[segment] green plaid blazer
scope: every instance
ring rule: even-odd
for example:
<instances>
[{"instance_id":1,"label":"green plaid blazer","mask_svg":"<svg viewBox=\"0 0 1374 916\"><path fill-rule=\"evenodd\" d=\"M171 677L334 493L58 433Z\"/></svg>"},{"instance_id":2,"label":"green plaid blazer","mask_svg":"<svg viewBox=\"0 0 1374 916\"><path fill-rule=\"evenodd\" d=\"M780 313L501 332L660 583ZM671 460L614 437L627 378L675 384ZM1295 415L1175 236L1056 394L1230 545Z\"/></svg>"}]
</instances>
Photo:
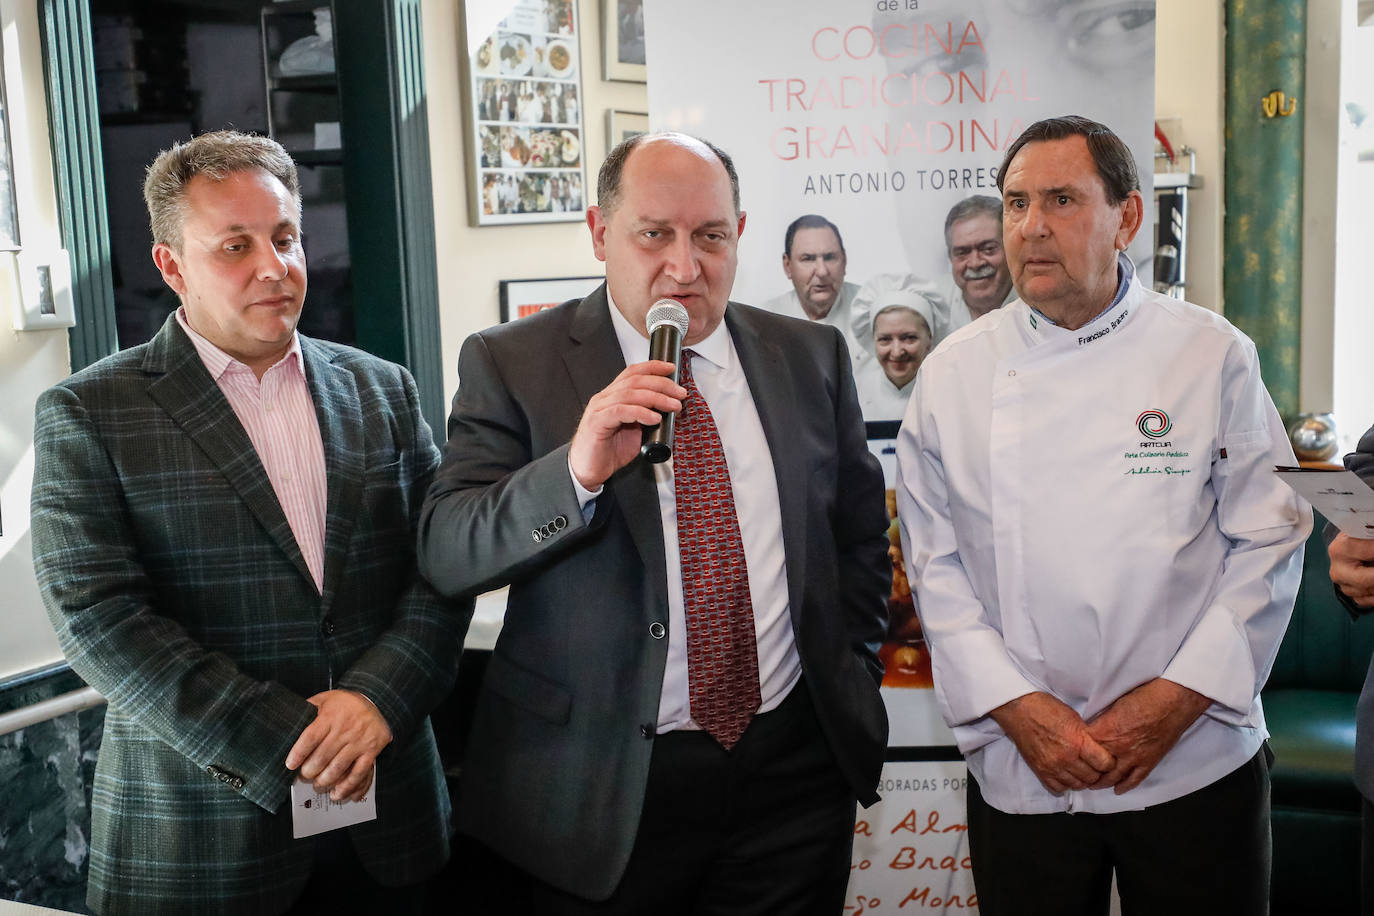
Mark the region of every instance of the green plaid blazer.
<instances>
[{"instance_id":1,"label":"green plaid blazer","mask_svg":"<svg viewBox=\"0 0 1374 916\"><path fill-rule=\"evenodd\" d=\"M105 358L41 395L36 409L32 536L35 570L46 607L72 668L109 700L95 779L88 904L99 913L275 913L295 900L310 872L314 839L292 840L286 752L316 713L305 698L332 686L359 690L375 702L395 735L378 760L377 821L348 829L367 870L385 885L412 883L437 870L448 857L449 802L427 713L450 689L472 605L443 600L417 575L413 531L425 490L440 457L419 409L414 382L405 369L354 349L301 337L304 368L322 432L327 476L326 550L323 595L319 594L249 438L173 315L151 342Z\"/></svg>"}]
</instances>

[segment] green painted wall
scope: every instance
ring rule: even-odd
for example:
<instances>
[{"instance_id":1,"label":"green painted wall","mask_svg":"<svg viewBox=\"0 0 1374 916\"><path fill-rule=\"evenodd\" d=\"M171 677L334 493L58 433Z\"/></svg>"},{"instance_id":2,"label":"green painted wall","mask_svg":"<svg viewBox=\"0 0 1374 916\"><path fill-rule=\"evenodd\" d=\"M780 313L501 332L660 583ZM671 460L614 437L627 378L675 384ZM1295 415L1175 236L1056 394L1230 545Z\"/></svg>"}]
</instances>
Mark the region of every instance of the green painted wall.
<instances>
[{"instance_id":1,"label":"green painted wall","mask_svg":"<svg viewBox=\"0 0 1374 916\"><path fill-rule=\"evenodd\" d=\"M1303 150L1306 31L1305 0L1226 0L1225 208L1223 285L1226 317L1254 340L1259 353L1264 379L1280 414L1288 421L1298 412L1301 309ZM1266 117L1263 99L1276 89L1286 94L1281 110L1297 101L1290 116Z\"/></svg>"}]
</instances>

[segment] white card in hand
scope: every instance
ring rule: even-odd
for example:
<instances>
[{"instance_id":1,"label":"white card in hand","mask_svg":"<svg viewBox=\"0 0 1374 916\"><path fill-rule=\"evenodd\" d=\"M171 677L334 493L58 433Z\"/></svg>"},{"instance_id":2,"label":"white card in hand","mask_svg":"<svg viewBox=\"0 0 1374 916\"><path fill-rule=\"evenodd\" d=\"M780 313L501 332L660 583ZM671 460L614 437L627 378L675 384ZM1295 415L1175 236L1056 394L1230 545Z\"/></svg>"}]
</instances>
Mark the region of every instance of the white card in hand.
<instances>
[{"instance_id":1,"label":"white card in hand","mask_svg":"<svg viewBox=\"0 0 1374 916\"><path fill-rule=\"evenodd\" d=\"M293 828L293 838L298 839L376 819L376 770L374 766L372 783L363 799L359 801L334 802L327 793L318 793L311 782L298 776L291 787L291 797Z\"/></svg>"},{"instance_id":2,"label":"white card in hand","mask_svg":"<svg viewBox=\"0 0 1374 916\"><path fill-rule=\"evenodd\" d=\"M1285 467L1276 467L1276 472L1280 478L1308 501L1331 522L1350 537L1370 539L1374 537L1374 490L1352 471Z\"/></svg>"}]
</instances>

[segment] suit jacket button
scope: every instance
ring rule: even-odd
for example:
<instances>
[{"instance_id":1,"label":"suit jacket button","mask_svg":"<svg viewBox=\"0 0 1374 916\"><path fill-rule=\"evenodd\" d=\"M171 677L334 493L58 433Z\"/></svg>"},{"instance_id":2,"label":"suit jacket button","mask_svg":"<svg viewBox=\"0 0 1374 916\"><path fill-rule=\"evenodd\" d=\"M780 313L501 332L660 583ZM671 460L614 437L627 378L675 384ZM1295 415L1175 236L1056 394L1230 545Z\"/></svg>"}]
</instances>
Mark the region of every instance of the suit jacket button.
<instances>
[{"instance_id":1,"label":"suit jacket button","mask_svg":"<svg viewBox=\"0 0 1374 916\"><path fill-rule=\"evenodd\" d=\"M335 625L331 618L326 616L321 622L321 630L324 635L331 636L335 633Z\"/></svg>"},{"instance_id":2,"label":"suit jacket button","mask_svg":"<svg viewBox=\"0 0 1374 916\"><path fill-rule=\"evenodd\" d=\"M662 639L666 634L666 630L662 623L655 621L649 625L649 634L655 639Z\"/></svg>"},{"instance_id":3,"label":"suit jacket button","mask_svg":"<svg viewBox=\"0 0 1374 916\"><path fill-rule=\"evenodd\" d=\"M639 729L642 737L646 739L650 739L654 738L655 730L652 724L642 724Z\"/></svg>"},{"instance_id":4,"label":"suit jacket button","mask_svg":"<svg viewBox=\"0 0 1374 916\"><path fill-rule=\"evenodd\" d=\"M536 529L532 531L532 538L535 543L539 543L542 539L542 536L540 530Z\"/></svg>"}]
</instances>

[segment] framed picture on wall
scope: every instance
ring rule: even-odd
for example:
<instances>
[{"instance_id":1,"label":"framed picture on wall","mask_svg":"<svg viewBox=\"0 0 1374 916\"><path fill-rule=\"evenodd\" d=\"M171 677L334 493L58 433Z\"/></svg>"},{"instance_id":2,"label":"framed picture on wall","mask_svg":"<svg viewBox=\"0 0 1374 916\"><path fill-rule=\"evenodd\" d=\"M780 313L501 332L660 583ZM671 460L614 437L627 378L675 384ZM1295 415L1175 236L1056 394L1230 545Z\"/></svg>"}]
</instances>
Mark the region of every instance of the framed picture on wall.
<instances>
[{"instance_id":1,"label":"framed picture on wall","mask_svg":"<svg viewBox=\"0 0 1374 916\"><path fill-rule=\"evenodd\" d=\"M643 0L602 0L603 44L603 75L606 80L637 82L643 83L647 81L644 29Z\"/></svg>"},{"instance_id":2,"label":"framed picture on wall","mask_svg":"<svg viewBox=\"0 0 1374 916\"><path fill-rule=\"evenodd\" d=\"M649 119L647 114L643 113L614 110L607 110L607 151L624 140L636 135L647 133L649 129Z\"/></svg>"},{"instance_id":3,"label":"framed picture on wall","mask_svg":"<svg viewBox=\"0 0 1374 916\"><path fill-rule=\"evenodd\" d=\"M478 226L583 220L586 182L579 26L576 0L516 0L500 5L494 14L491 4L465 4L462 20L463 46L469 50L464 60L465 119L470 224Z\"/></svg>"},{"instance_id":4,"label":"framed picture on wall","mask_svg":"<svg viewBox=\"0 0 1374 916\"><path fill-rule=\"evenodd\" d=\"M500 319L503 323L525 317L538 311L558 305L570 299L585 297L597 288L605 279L601 276L519 280L503 280L499 282Z\"/></svg>"}]
</instances>

